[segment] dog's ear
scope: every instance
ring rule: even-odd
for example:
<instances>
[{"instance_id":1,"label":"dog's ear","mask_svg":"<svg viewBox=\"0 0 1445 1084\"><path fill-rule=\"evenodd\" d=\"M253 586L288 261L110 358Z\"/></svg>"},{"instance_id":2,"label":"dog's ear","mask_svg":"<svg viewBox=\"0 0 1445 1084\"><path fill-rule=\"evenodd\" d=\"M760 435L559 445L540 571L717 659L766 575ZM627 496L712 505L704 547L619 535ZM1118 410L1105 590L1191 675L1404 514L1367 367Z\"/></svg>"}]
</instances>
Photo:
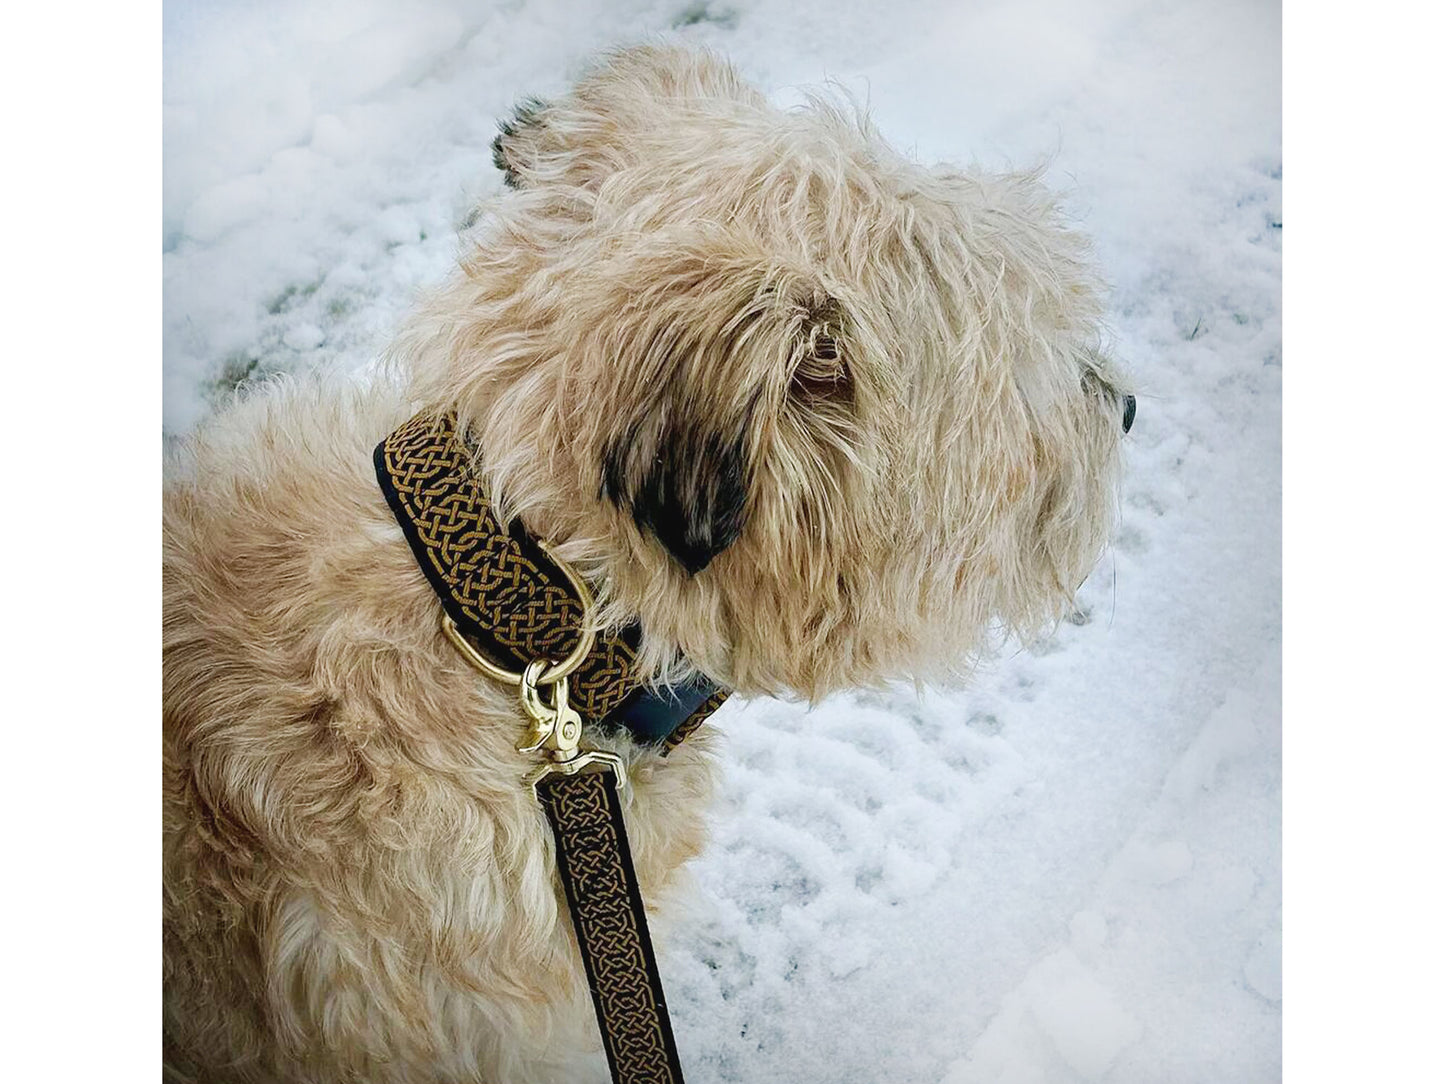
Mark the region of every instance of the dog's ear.
<instances>
[{"instance_id":1,"label":"dog's ear","mask_svg":"<svg viewBox=\"0 0 1445 1084\"><path fill-rule=\"evenodd\" d=\"M636 160L640 148L660 127L666 130L695 102L729 101L763 105L766 100L745 82L730 64L711 54L674 46L641 45L604 54L570 92L548 103L529 98L517 106L513 115L499 124L501 131L492 144L494 159L509 187L525 187L535 182L560 181L570 187L595 190L617 167Z\"/></svg>"},{"instance_id":2,"label":"dog's ear","mask_svg":"<svg viewBox=\"0 0 1445 1084\"><path fill-rule=\"evenodd\" d=\"M819 288L797 299L800 318L795 346L790 365L789 403L795 411L822 411L831 415L853 403L852 371L844 354L844 317L841 303Z\"/></svg>"},{"instance_id":3,"label":"dog's ear","mask_svg":"<svg viewBox=\"0 0 1445 1084\"><path fill-rule=\"evenodd\" d=\"M503 174L503 181L508 187L519 188L521 181L521 173L530 163L544 120L547 104L538 98L527 98L516 105L511 115L498 123L499 132L491 144L494 164Z\"/></svg>"},{"instance_id":4,"label":"dog's ear","mask_svg":"<svg viewBox=\"0 0 1445 1084\"><path fill-rule=\"evenodd\" d=\"M639 528L655 537L691 575L699 572L741 536L748 519L759 462L785 426L806 427L846 413L852 394L844 348L842 307L809 277L762 264L699 253L672 261L664 274L657 270L628 305L638 317L616 343L612 363L623 376L609 408L617 414L602 456L601 495L629 513Z\"/></svg>"}]
</instances>

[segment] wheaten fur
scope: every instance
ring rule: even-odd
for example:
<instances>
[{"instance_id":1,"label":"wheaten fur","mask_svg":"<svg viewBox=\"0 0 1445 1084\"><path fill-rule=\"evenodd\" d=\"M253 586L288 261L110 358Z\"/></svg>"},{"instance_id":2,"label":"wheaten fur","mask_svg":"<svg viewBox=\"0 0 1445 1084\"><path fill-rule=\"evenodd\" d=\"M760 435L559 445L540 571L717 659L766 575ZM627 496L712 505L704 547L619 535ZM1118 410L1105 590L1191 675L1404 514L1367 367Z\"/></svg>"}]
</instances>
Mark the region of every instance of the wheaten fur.
<instances>
[{"instance_id":1,"label":"wheaten fur","mask_svg":"<svg viewBox=\"0 0 1445 1084\"><path fill-rule=\"evenodd\" d=\"M393 376L364 384L330 377L273 383L217 413L171 467L165 495L165 1055L172 1078L211 1081L523 1082L587 1080L576 1053L598 1049L543 813L519 781L515 693L478 677L440 633L439 609L374 481L371 449L418 408L455 410L477 446L477 469L499 505L586 574L602 597L599 624L642 620L645 672L666 681L694 667L742 694L820 696L848 686L957 677L1009 632L1028 637L1057 621L1109 534L1124 388L1099 349L1100 295L1082 238L1067 229L1035 177L921 168L889 148L861 115L822 97L794 113L774 110L718 58L664 47L613 54L563 100L524 110L499 141L498 156L517 186L479 207L456 276L425 300L394 346ZM630 765L627 823L643 892L658 923L683 863L701 849L716 740L707 726L668 759L613 740Z\"/></svg>"}]
</instances>

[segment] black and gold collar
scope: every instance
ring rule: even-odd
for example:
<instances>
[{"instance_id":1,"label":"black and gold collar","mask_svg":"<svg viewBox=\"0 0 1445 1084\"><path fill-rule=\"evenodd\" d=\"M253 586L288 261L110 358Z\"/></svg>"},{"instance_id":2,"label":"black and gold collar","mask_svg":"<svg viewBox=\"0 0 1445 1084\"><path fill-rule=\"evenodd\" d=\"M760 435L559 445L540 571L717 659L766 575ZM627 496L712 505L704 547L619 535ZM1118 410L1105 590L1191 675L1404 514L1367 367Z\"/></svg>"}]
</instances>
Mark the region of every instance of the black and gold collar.
<instances>
[{"instance_id":1,"label":"black and gold collar","mask_svg":"<svg viewBox=\"0 0 1445 1084\"><path fill-rule=\"evenodd\" d=\"M458 629L492 659L522 668L537 658L563 659L580 642L583 607L558 567L516 521L502 525L470 469L469 454L450 414L417 414L378 445L373 456L378 481L420 567ZM571 701L586 726L625 730L641 745L661 745L664 756L692 733L726 700L727 692L703 678L671 689L656 690L632 678L641 628L635 625L597 635L590 651L570 678Z\"/></svg>"}]
</instances>

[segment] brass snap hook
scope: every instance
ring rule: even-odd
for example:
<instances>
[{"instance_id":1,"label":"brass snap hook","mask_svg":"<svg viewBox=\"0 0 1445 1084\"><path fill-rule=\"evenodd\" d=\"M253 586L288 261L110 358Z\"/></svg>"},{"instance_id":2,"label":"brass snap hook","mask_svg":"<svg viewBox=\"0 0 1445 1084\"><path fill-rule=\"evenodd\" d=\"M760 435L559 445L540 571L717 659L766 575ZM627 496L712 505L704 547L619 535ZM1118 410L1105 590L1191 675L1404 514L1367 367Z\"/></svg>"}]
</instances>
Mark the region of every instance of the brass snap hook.
<instances>
[{"instance_id":1,"label":"brass snap hook","mask_svg":"<svg viewBox=\"0 0 1445 1084\"><path fill-rule=\"evenodd\" d=\"M590 766L613 770L619 789L627 785L625 766L619 755L599 750L579 751L582 726L581 717L568 701L568 680L565 675L553 684L553 701L548 705L538 684L551 661L539 658L529 664L521 675L519 696L523 710L531 722L529 730L517 747L519 752L545 751L549 758L527 773L522 782L534 790L540 781L553 774L575 774Z\"/></svg>"},{"instance_id":2,"label":"brass snap hook","mask_svg":"<svg viewBox=\"0 0 1445 1084\"><path fill-rule=\"evenodd\" d=\"M582 728L581 717L568 701L568 678L564 675L551 686L553 697L552 704L546 703L538 683L543 673L551 664L548 659L537 659L530 663L521 676L519 694L522 708L531 723L528 733L517 746L518 752L533 752L544 748L553 761L567 761L577 754Z\"/></svg>"},{"instance_id":3,"label":"brass snap hook","mask_svg":"<svg viewBox=\"0 0 1445 1084\"><path fill-rule=\"evenodd\" d=\"M543 751L548 757L526 774L522 782L536 793L536 785L551 774L572 775L590 767L613 771L619 790L628 784L624 761L618 755L600 750L581 751L582 720L579 713L570 705L568 677L587 657L595 640L596 630L589 624L596 601L587 585L568 565L557 558L546 545L540 546L567 579L583 608L583 625L577 645L559 664L545 658L534 659L520 672L501 667L480 653L462 634L450 616L443 613L441 624L444 634L474 668L495 681L518 686L521 708L530 725L516 749L524 753ZM547 700L542 689L551 685L551 701Z\"/></svg>"}]
</instances>

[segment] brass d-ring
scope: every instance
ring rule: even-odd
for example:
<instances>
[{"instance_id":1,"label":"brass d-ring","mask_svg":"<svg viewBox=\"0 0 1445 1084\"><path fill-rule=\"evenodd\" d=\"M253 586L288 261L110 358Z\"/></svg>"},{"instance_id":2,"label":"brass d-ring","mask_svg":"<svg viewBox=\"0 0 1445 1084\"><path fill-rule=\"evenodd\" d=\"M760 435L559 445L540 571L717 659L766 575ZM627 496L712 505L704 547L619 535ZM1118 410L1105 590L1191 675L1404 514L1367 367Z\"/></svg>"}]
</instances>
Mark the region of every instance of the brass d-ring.
<instances>
[{"instance_id":1,"label":"brass d-ring","mask_svg":"<svg viewBox=\"0 0 1445 1084\"><path fill-rule=\"evenodd\" d=\"M589 625L595 606L594 597L584 580L567 564L558 558L547 545L538 543L542 550L567 579L583 609L581 633L575 648L561 661L552 665L538 677L536 684L540 686L554 683L569 675L581 665L591 650L595 639L595 630ZM463 635L451 617L444 612L441 623L444 634L472 665L486 676L505 684L521 686L523 673L501 667L480 653Z\"/></svg>"}]
</instances>

